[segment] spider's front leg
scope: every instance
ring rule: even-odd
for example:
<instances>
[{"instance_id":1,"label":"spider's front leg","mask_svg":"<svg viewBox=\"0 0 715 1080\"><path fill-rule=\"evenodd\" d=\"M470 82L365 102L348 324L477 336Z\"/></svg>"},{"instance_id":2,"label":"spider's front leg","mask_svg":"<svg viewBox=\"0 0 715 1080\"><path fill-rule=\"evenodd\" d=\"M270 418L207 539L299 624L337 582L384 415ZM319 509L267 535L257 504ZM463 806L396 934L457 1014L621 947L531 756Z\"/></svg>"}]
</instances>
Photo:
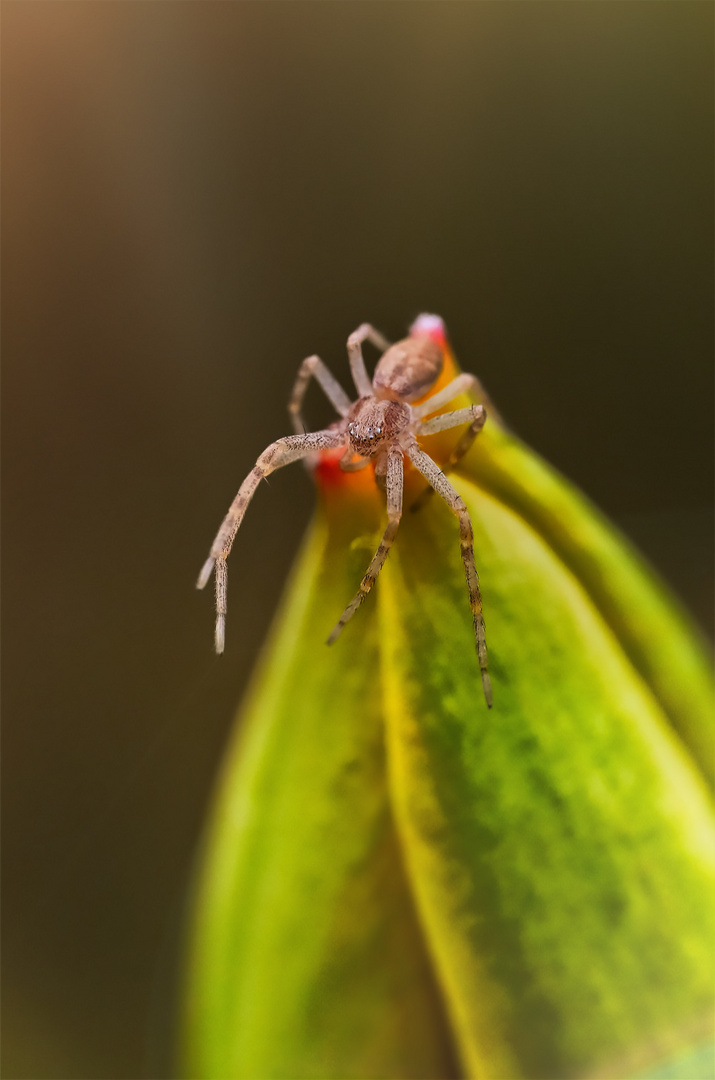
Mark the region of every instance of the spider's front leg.
<instances>
[{"instance_id":1,"label":"spider's front leg","mask_svg":"<svg viewBox=\"0 0 715 1080\"><path fill-rule=\"evenodd\" d=\"M378 548L367 570L356 595L347 607L326 642L330 645L336 641L346 623L350 620L372 588L386 559L398 529L402 511L403 481L403 454L399 445L393 444L388 451L386 481L388 523Z\"/></svg>"},{"instance_id":2,"label":"spider's front leg","mask_svg":"<svg viewBox=\"0 0 715 1080\"><path fill-rule=\"evenodd\" d=\"M473 620L476 643L476 649L485 699L488 707L492 708L493 700L491 682L488 674L486 638L479 581L475 563L473 527L466 505L439 467L425 452L421 450L415 441L405 449L411 461L459 519L460 533L460 545Z\"/></svg>"},{"instance_id":3,"label":"spider's front leg","mask_svg":"<svg viewBox=\"0 0 715 1080\"><path fill-rule=\"evenodd\" d=\"M223 652L225 639L225 626L227 591L227 572L226 561L248 505L261 480L277 469L318 451L335 448L344 445L347 436L341 428L284 437L271 444L259 457L254 467L243 482L216 536L208 558L202 569L197 582L197 588L204 589L215 567L216 601L217 615L215 633L215 645L217 654Z\"/></svg>"}]
</instances>

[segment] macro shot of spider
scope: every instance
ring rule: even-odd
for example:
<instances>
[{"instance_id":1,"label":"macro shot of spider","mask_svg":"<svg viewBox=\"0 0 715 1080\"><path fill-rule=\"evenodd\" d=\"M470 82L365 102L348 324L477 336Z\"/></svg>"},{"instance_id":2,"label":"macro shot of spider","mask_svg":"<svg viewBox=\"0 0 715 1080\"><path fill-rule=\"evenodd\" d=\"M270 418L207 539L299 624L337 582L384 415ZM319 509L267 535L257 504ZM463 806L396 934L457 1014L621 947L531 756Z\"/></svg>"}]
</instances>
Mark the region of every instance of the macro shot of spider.
<instances>
[{"instance_id":1,"label":"macro shot of spider","mask_svg":"<svg viewBox=\"0 0 715 1080\"><path fill-rule=\"evenodd\" d=\"M377 483L386 493L388 523L383 536L357 592L341 616L327 640L333 644L374 585L396 535L403 508L403 465L406 456L458 518L461 553L473 619L477 655L486 704L492 707L492 690L487 668L487 650L481 597L474 555L472 523L465 503L445 475L468 449L487 419L484 405L473 405L432 416L460 395L471 390L485 396L476 377L466 372L457 376L435 395L424 397L437 380L443 367L443 351L433 332L443 330L442 319L433 315L420 315L411 328L411 336L392 345L369 324L363 324L348 338L347 348L352 378L359 397L352 401L317 354L304 359L299 369L288 409L295 432L267 446L240 487L219 530L198 579L197 588L203 589L215 569L216 605L215 649L218 654L224 651L227 592L227 559L248 505L263 477L296 460L310 458L322 451L344 449L339 465L346 472L373 465ZM325 430L305 432L301 409L310 378L314 377L341 418ZM419 445L419 437L468 424L442 470ZM370 381L362 352L363 342L368 341L382 353Z\"/></svg>"}]
</instances>

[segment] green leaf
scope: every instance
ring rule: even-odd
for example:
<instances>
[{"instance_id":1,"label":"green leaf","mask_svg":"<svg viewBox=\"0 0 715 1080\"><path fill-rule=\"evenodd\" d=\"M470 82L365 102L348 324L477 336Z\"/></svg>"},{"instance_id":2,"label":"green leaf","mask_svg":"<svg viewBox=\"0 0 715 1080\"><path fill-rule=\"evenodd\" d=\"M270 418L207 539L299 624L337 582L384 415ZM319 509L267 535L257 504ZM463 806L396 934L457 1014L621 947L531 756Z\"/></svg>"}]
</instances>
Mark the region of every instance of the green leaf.
<instances>
[{"instance_id":1,"label":"green leaf","mask_svg":"<svg viewBox=\"0 0 715 1080\"><path fill-rule=\"evenodd\" d=\"M355 622L351 649L328 651L324 644L334 613L342 608L349 583L367 558L362 543L350 550L355 520L336 518L330 529L322 516L308 537L262 669L257 676L238 738L229 750L210 829L196 908L192 960L187 989L185 1073L203 1077L428 1077L457 1075L452 1041L407 884L387 794L376 618Z\"/></svg>"},{"instance_id":2,"label":"green leaf","mask_svg":"<svg viewBox=\"0 0 715 1080\"><path fill-rule=\"evenodd\" d=\"M404 519L375 591L332 649L323 642L355 588L379 539L383 503L367 474L321 473L322 499L225 762L205 840L194 905L182 1035L182 1068L186 1076L246 1078L437 1077L518 1078L673 1076L711 1028L715 859L712 808L702 772L711 764L712 689L708 664L685 619L621 540L570 486L492 421L453 479L472 514L487 630L495 708L488 712L482 696L455 519L437 498Z\"/></svg>"},{"instance_id":3,"label":"green leaf","mask_svg":"<svg viewBox=\"0 0 715 1080\"><path fill-rule=\"evenodd\" d=\"M521 516L545 541L586 590L636 670L644 678L711 785L715 782L715 725L713 721L712 664L706 648L682 610L625 539L592 506L584 496L514 438L493 424L464 464L463 471Z\"/></svg>"},{"instance_id":4,"label":"green leaf","mask_svg":"<svg viewBox=\"0 0 715 1080\"><path fill-rule=\"evenodd\" d=\"M409 522L382 590L387 622L385 669L390 782L401 840L422 921L468 1073L480 1077L617 1075L677 1046L691 1023L705 1022L712 991L713 832L705 786L659 706L583 588L538 535L508 508L462 478L455 483L473 515L488 627L495 707L489 715L480 700L478 680L454 676L466 670L474 650L469 622L453 618L464 593L450 513L436 505L428 520ZM430 561L442 568L438 579L430 573Z\"/></svg>"}]
</instances>

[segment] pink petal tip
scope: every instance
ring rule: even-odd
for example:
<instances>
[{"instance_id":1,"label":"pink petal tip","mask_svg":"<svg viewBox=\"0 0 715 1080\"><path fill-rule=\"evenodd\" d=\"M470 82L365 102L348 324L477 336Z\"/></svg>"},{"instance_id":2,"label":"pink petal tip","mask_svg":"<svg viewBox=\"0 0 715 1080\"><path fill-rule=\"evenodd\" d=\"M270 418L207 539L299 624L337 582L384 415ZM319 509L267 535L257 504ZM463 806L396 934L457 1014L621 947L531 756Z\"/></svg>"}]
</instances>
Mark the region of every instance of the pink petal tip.
<instances>
[{"instance_id":1,"label":"pink petal tip","mask_svg":"<svg viewBox=\"0 0 715 1080\"><path fill-rule=\"evenodd\" d=\"M440 316L433 314L424 313L419 315L410 328L410 335L414 337L417 336L426 336L437 342L441 345L445 344L447 335L444 322Z\"/></svg>"}]
</instances>

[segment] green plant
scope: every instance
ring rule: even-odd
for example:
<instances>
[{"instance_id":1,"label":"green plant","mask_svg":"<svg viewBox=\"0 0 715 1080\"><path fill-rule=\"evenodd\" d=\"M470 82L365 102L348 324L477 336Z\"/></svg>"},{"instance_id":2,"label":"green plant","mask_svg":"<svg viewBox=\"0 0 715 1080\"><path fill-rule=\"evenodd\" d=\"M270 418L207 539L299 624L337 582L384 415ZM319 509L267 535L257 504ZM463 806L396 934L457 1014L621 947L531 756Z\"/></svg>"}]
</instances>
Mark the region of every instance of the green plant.
<instances>
[{"instance_id":1,"label":"green plant","mask_svg":"<svg viewBox=\"0 0 715 1080\"><path fill-rule=\"evenodd\" d=\"M318 470L320 503L226 759L206 836L193 912L182 1039L182 1068L188 1076L266 1078L535 1077L710 1076L698 1049L712 1028L713 812L704 777L713 778L712 685L708 661L682 614L625 543L580 495L492 419L453 477L474 521L495 705L489 713L482 698L453 515L437 500L405 518L373 598L330 651L322 643L373 552L381 518L381 500L367 474L340 475L328 459Z\"/></svg>"}]
</instances>

